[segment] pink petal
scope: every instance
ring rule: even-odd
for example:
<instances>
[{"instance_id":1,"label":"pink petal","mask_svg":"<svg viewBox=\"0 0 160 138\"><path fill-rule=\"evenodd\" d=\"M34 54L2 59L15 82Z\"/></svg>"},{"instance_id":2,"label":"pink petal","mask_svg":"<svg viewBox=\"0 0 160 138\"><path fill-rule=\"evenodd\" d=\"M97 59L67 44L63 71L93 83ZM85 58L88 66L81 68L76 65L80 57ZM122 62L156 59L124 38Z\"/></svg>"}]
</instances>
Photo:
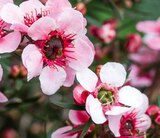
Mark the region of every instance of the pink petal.
<instances>
[{"instance_id":1,"label":"pink petal","mask_svg":"<svg viewBox=\"0 0 160 138\"><path fill-rule=\"evenodd\" d=\"M24 24L20 23L14 23L16 24L12 24L10 28L17 31L22 32L27 32L29 27Z\"/></svg>"},{"instance_id":2,"label":"pink petal","mask_svg":"<svg viewBox=\"0 0 160 138\"><path fill-rule=\"evenodd\" d=\"M104 64L101 69L100 72L100 78L103 83L111 84L112 85L116 87L122 86L125 82L126 78L126 73L125 69L120 63L112 62L107 62L109 63Z\"/></svg>"},{"instance_id":3,"label":"pink petal","mask_svg":"<svg viewBox=\"0 0 160 138\"><path fill-rule=\"evenodd\" d=\"M57 0L59 1L55 0L48 0L46 3L46 7L50 10L55 13L57 13L61 12L67 8L71 8L72 7L68 0Z\"/></svg>"},{"instance_id":4,"label":"pink petal","mask_svg":"<svg viewBox=\"0 0 160 138\"><path fill-rule=\"evenodd\" d=\"M45 7L40 1L36 0L30 0L22 2L19 6L21 9L25 14L29 14L32 15L32 13L35 18L36 16L36 15L42 12L43 10L44 12Z\"/></svg>"},{"instance_id":5,"label":"pink petal","mask_svg":"<svg viewBox=\"0 0 160 138\"><path fill-rule=\"evenodd\" d=\"M2 66L0 64L0 82L2 80L3 72Z\"/></svg>"},{"instance_id":6,"label":"pink petal","mask_svg":"<svg viewBox=\"0 0 160 138\"><path fill-rule=\"evenodd\" d=\"M151 120L149 116L145 114L142 114L142 115L138 117L138 120L136 126L138 129L139 130L141 131L139 132L144 132L148 129L150 128L151 124Z\"/></svg>"},{"instance_id":7,"label":"pink petal","mask_svg":"<svg viewBox=\"0 0 160 138\"><path fill-rule=\"evenodd\" d=\"M1 91L0 93L0 103L3 103L8 101L8 99Z\"/></svg>"},{"instance_id":8,"label":"pink petal","mask_svg":"<svg viewBox=\"0 0 160 138\"><path fill-rule=\"evenodd\" d=\"M91 92L95 90L98 80L98 78L94 72L87 68L81 71L76 73L76 77L78 81L82 86L83 87L88 91Z\"/></svg>"},{"instance_id":9,"label":"pink petal","mask_svg":"<svg viewBox=\"0 0 160 138\"><path fill-rule=\"evenodd\" d=\"M55 30L56 26L55 22L52 18L48 17L45 17L41 18L34 23L32 25L28 30L28 35L34 40L42 40L47 38L49 33L54 30Z\"/></svg>"},{"instance_id":10,"label":"pink petal","mask_svg":"<svg viewBox=\"0 0 160 138\"><path fill-rule=\"evenodd\" d=\"M86 123L89 119L89 117L87 113L88 112L83 111L71 110L69 112L69 118L71 122L75 125L82 125Z\"/></svg>"},{"instance_id":11,"label":"pink petal","mask_svg":"<svg viewBox=\"0 0 160 138\"><path fill-rule=\"evenodd\" d=\"M87 98L86 103L86 109L89 114L94 122L97 124L103 124L107 120L103 112L103 109L101 104L98 99L95 98L91 95L90 94Z\"/></svg>"},{"instance_id":12,"label":"pink petal","mask_svg":"<svg viewBox=\"0 0 160 138\"><path fill-rule=\"evenodd\" d=\"M119 131L120 127L120 120L122 116L123 115L120 115L116 116L108 116L109 127L111 131L112 131L115 136L115 137L119 137L120 135Z\"/></svg>"},{"instance_id":13,"label":"pink petal","mask_svg":"<svg viewBox=\"0 0 160 138\"><path fill-rule=\"evenodd\" d=\"M10 33L4 37L2 38L0 38L0 53L7 53L15 51L19 45L21 40L21 34L19 32L15 31L11 33Z\"/></svg>"},{"instance_id":14,"label":"pink petal","mask_svg":"<svg viewBox=\"0 0 160 138\"><path fill-rule=\"evenodd\" d=\"M111 109L105 112L106 115L120 115L130 110L131 109L127 107L117 106L112 106Z\"/></svg>"},{"instance_id":15,"label":"pink petal","mask_svg":"<svg viewBox=\"0 0 160 138\"><path fill-rule=\"evenodd\" d=\"M158 35L149 35L151 34L147 35L144 37L144 41L147 46L154 50L160 50L160 36Z\"/></svg>"},{"instance_id":16,"label":"pink petal","mask_svg":"<svg viewBox=\"0 0 160 138\"><path fill-rule=\"evenodd\" d=\"M84 101L87 99L83 99L82 94L85 90L80 84L76 86L73 91L73 96L75 101L79 104L84 104Z\"/></svg>"},{"instance_id":17,"label":"pink petal","mask_svg":"<svg viewBox=\"0 0 160 138\"><path fill-rule=\"evenodd\" d=\"M72 58L68 58L69 62L70 63L68 63L70 67L78 71L79 71L86 68L91 65L92 61L93 63L94 56L94 52L91 46L90 47L90 43L84 39L83 40L83 36L82 38L78 38L73 42L75 47L71 49L74 51L66 54L70 56L70 57L74 57Z\"/></svg>"},{"instance_id":18,"label":"pink petal","mask_svg":"<svg viewBox=\"0 0 160 138\"><path fill-rule=\"evenodd\" d=\"M139 22L136 27L138 31L146 33L158 33L160 30L160 26L159 21L141 21L143 22Z\"/></svg>"},{"instance_id":19,"label":"pink petal","mask_svg":"<svg viewBox=\"0 0 160 138\"><path fill-rule=\"evenodd\" d=\"M65 81L67 76L66 77L66 73L63 68L62 68L58 66L55 67L57 68L51 68L53 67L46 66L42 71L39 78L41 86L41 88L44 94L48 95L52 95L53 94L63 85Z\"/></svg>"},{"instance_id":20,"label":"pink petal","mask_svg":"<svg viewBox=\"0 0 160 138\"><path fill-rule=\"evenodd\" d=\"M35 45L31 44L27 46L23 51L22 56L22 60L24 65L27 69L28 73L27 79L28 81L32 79L34 77L38 76L40 73L42 69L43 65L42 56L38 49Z\"/></svg>"},{"instance_id":21,"label":"pink petal","mask_svg":"<svg viewBox=\"0 0 160 138\"><path fill-rule=\"evenodd\" d=\"M77 134L76 133L74 134L69 133L63 134L64 133L73 129L72 128L71 126L66 126L61 128L60 128L54 132L52 133L51 138L77 138Z\"/></svg>"},{"instance_id":22,"label":"pink petal","mask_svg":"<svg viewBox=\"0 0 160 138\"><path fill-rule=\"evenodd\" d=\"M11 24L18 23L22 23L23 25L24 21L24 14L19 7L11 3L7 3L1 10L1 18L6 22Z\"/></svg>"},{"instance_id":23,"label":"pink petal","mask_svg":"<svg viewBox=\"0 0 160 138\"><path fill-rule=\"evenodd\" d=\"M83 15L78 11L73 9L67 9L67 10L59 15L57 23L59 25L59 29L60 31L64 31L65 29L65 34L81 34L81 33L85 34L86 32L85 28L84 19Z\"/></svg>"},{"instance_id":24,"label":"pink petal","mask_svg":"<svg viewBox=\"0 0 160 138\"><path fill-rule=\"evenodd\" d=\"M64 83L65 88L66 87L71 87L69 86L73 85L75 77L76 72L74 71L76 70L74 70L69 67L65 67L65 71L67 75L67 77Z\"/></svg>"},{"instance_id":25,"label":"pink petal","mask_svg":"<svg viewBox=\"0 0 160 138\"><path fill-rule=\"evenodd\" d=\"M119 91L119 102L123 104L128 106L135 107L135 108L141 106L143 102L143 98L144 98L141 92L135 88L130 86L126 86L122 87Z\"/></svg>"},{"instance_id":26,"label":"pink petal","mask_svg":"<svg viewBox=\"0 0 160 138\"><path fill-rule=\"evenodd\" d=\"M13 3L13 0L1 0L0 3L0 11L1 13L1 9L5 4L9 3Z\"/></svg>"}]
</instances>

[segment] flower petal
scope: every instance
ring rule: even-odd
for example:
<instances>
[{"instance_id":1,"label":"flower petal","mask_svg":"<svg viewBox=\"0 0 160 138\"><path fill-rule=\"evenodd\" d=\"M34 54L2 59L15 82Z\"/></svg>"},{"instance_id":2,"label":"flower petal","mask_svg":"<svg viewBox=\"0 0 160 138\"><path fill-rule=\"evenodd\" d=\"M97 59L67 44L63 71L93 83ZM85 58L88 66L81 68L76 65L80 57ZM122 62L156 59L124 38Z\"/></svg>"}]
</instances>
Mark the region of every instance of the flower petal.
<instances>
[{"instance_id":1,"label":"flower petal","mask_svg":"<svg viewBox=\"0 0 160 138\"><path fill-rule=\"evenodd\" d=\"M75 125L81 125L86 123L89 119L89 117L86 111L80 111L74 110L70 110L69 113L69 118L71 122Z\"/></svg>"},{"instance_id":2,"label":"flower petal","mask_svg":"<svg viewBox=\"0 0 160 138\"><path fill-rule=\"evenodd\" d=\"M57 68L52 68L48 66L46 66L42 71L39 78L41 86L41 88L44 94L49 95L51 95L55 93L64 83L66 79L66 73L63 68L62 68L58 66L55 67Z\"/></svg>"},{"instance_id":3,"label":"flower petal","mask_svg":"<svg viewBox=\"0 0 160 138\"><path fill-rule=\"evenodd\" d=\"M15 31L11 33L10 33L4 37L2 38L0 38L0 53L7 53L15 51L19 45L21 40L21 34L19 32Z\"/></svg>"},{"instance_id":4,"label":"flower petal","mask_svg":"<svg viewBox=\"0 0 160 138\"><path fill-rule=\"evenodd\" d=\"M104 64L101 69L100 72L100 78L103 83L111 84L112 85L116 87L119 87L123 85L126 79L126 72L124 67L120 63L112 62L107 62L109 63Z\"/></svg>"},{"instance_id":5,"label":"flower petal","mask_svg":"<svg viewBox=\"0 0 160 138\"><path fill-rule=\"evenodd\" d=\"M143 98L144 98L141 92L135 88L130 86L126 86L122 87L119 91L119 102L123 104L128 106L135 107L135 108L141 106L144 101Z\"/></svg>"},{"instance_id":6,"label":"flower petal","mask_svg":"<svg viewBox=\"0 0 160 138\"><path fill-rule=\"evenodd\" d=\"M19 6L22 11L26 14L29 14L30 16L30 14L34 16L35 18L37 14L42 13L43 10L44 12L45 7L40 1L36 0L29 0L27 1L22 2Z\"/></svg>"},{"instance_id":7,"label":"flower petal","mask_svg":"<svg viewBox=\"0 0 160 138\"><path fill-rule=\"evenodd\" d=\"M79 11L72 9L68 9L66 10L64 11L66 12L63 12L59 15L57 23L59 25L59 29L60 31L64 31L65 29L65 33L66 35L73 34L85 34L86 32L84 21L84 17L83 16Z\"/></svg>"},{"instance_id":8,"label":"flower petal","mask_svg":"<svg viewBox=\"0 0 160 138\"><path fill-rule=\"evenodd\" d=\"M0 13L2 8L5 4L9 3L13 3L13 0L1 0L0 3Z\"/></svg>"},{"instance_id":9,"label":"flower petal","mask_svg":"<svg viewBox=\"0 0 160 138\"><path fill-rule=\"evenodd\" d=\"M119 128L120 130L120 120L122 116L123 115L120 115L116 116L108 116L109 127L112 132L115 136L116 137L120 137Z\"/></svg>"},{"instance_id":10,"label":"flower petal","mask_svg":"<svg viewBox=\"0 0 160 138\"><path fill-rule=\"evenodd\" d=\"M143 22L139 22L136 26L137 30L141 32L148 33L159 33L160 26L159 21L141 21Z\"/></svg>"},{"instance_id":11,"label":"flower petal","mask_svg":"<svg viewBox=\"0 0 160 138\"><path fill-rule=\"evenodd\" d=\"M150 48L154 50L160 50L160 36L158 35L146 34L148 35L145 35L144 39L144 43Z\"/></svg>"},{"instance_id":12,"label":"flower petal","mask_svg":"<svg viewBox=\"0 0 160 138\"><path fill-rule=\"evenodd\" d=\"M0 64L0 82L2 80L3 72L2 66Z\"/></svg>"},{"instance_id":13,"label":"flower petal","mask_svg":"<svg viewBox=\"0 0 160 138\"><path fill-rule=\"evenodd\" d=\"M6 22L11 24L18 23L22 23L23 25L24 21L24 14L19 7L11 3L7 3L1 10L1 18Z\"/></svg>"},{"instance_id":14,"label":"flower petal","mask_svg":"<svg viewBox=\"0 0 160 138\"><path fill-rule=\"evenodd\" d=\"M97 124L103 124L107 120L103 112L103 109L101 104L98 99L95 98L91 95L90 94L87 98L86 103L86 109L87 111L90 115L93 121Z\"/></svg>"},{"instance_id":15,"label":"flower petal","mask_svg":"<svg viewBox=\"0 0 160 138\"><path fill-rule=\"evenodd\" d=\"M28 35L34 40L42 40L47 38L49 33L53 30L55 30L56 26L55 22L52 18L48 17L45 17L41 18L34 23L32 25L28 30Z\"/></svg>"},{"instance_id":16,"label":"flower petal","mask_svg":"<svg viewBox=\"0 0 160 138\"><path fill-rule=\"evenodd\" d=\"M118 106L115 106L111 107L112 108L104 113L107 115L120 115L130 110L130 108L126 107Z\"/></svg>"},{"instance_id":17,"label":"flower petal","mask_svg":"<svg viewBox=\"0 0 160 138\"><path fill-rule=\"evenodd\" d=\"M38 76L40 73L42 69L43 65L42 56L41 54L35 45L31 44L27 46L26 47L23 51L22 56L22 61L25 67L27 68L28 74L27 80L29 81L30 80L34 77Z\"/></svg>"},{"instance_id":18,"label":"flower petal","mask_svg":"<svg viewBox=\"0 0 160 138\"><path fill-rule=\"evenodd\" d=\"M142 115L138 117L138 122L137 120L136 126L138 129L139 130L141 131L139 132L144 132L148 129L150 128L151 124L151 120L149 116L145 114L142 114Z\"/></svg>"},{"instance_id":19,"label":"flower petal","mask_svg":"<svg viewBox=\"0 0 160 138\"><path fill-rule=\"evenodd\" d=\"M66 133L65 132L72 130L72 127L70 126L66 126L61 128L60 128L54 132L52 133L51 138L77 138L77 134L78 136L77 132L76 134ZM64 135L64 133L65 133L65 134Z\"/></svg>"},{"instance_id":20,"label":"flower petal","mask_svg":"<svg viewBox=\"0 0 160 138\"><path fill-rule=\"evenodd\" d=\"M65 71L67 75L67 77L63 85L66 87L71 87L69 86L73 85L75 77L76 71L75 73L75 69L74 71L73 69L69 67L65 67Z\"/></svg>"},{"instance_id":21,"label":"flower petal","mask_svg":"<svg viewBox=\"0 0 160 138\"><path fill-rule=\"evenodd\" d=\"M8 101L8 99L1 91L0 93L0 103L3 103Z\"/></svg>"},{"instance_id":22,"label":"flower petal","mask_svg":"<svg viewBox=\"0 0 160 138\"><path fill-rule=\"evenodd\" d=\"M88 69L85 69L81 71L76 73L76 77L78 81L87 91L91 92L95 90L98 80L98 78L94 72L87 68Z\"/></svg>"},{"instance_id":23,"label":"flower petal","mask_svg":"<svg viewBox=\"0 0 160 138\"><path fill-rule=\"evenodd\" d=\"M46 3L46 7L50 10L55 13L57 13L61 12L67 8L71 8L72 7L68 0L57 0L59 1L55 0L48 0Z\"/></svg>"},{"instance_id":24,"label":"flower petal","mask_svg":"<svg viewBox=\"0 0 160 138\"><path fill-rule=\"evenodd\" d=\"M68 58L68 59L69 63L68 61L69 66L75 70L80 71L86 68L91 65L91 64L93 61L94 57L94 53L93 49L90 45L90 43L84 39L82 38L84 37L79 37L81 38L78 38L73 42L75 47L70 50L73 50L73 52L67 53L65 54L68 55L70 57L74 57L72 58Z\"/></svg>"}]
</instances>

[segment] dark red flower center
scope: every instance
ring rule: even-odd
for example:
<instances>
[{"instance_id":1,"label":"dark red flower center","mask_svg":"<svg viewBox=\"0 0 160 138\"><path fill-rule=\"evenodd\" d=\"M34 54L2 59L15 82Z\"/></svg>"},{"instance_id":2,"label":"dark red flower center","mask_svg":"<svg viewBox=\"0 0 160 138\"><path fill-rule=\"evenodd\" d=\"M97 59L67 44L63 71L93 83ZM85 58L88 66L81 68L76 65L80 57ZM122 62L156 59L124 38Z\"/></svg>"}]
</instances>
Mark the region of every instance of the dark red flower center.
<instances>
[{"instance_id":1,"label":"dark red flower center","mask_svg":"<svg viewBox=\"0 0 160 138\"><path fill-rule=\"evenodd\" d=\"M73 38L75 36L71 35L65 35L63 32L53 31L47 36L49 37L45 39L47 40L39 40L35 42L36 45L40 50L43 56L43 60L45 65L53 66L54 67L56 65L63 67L66 65L66 60L67 62L68 58L73 58L74 60L74 57L70 57L69 54L71 52L73 52L74 45L72 44Z\"/></svg>"},{"instance_id":2,"label":"dark red flower center","mask_svg":"<svg viewBox=\"0 0 160 138\"><path fill-rule=\"evenodd\" d=\"M5 37L8 33L6 29L5 30L6 26L6 23L2 20L0 20L0 38L1 38Z\"/></svg>"}]
</instances>

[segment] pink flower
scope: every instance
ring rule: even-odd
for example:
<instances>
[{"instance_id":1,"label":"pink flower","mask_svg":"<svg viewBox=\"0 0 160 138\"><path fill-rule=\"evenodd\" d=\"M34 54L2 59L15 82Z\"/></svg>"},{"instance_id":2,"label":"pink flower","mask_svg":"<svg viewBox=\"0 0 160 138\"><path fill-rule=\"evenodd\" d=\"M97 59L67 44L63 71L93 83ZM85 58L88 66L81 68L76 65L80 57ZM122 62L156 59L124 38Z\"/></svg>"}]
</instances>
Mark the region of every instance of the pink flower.
<instances>
[{"instance_id":1,"label":"pink flower","mask_svg":"<svg viewBox=\"0 0 160 138\"><path fill-rule=\"evenodd\" d=\"M1 19L1 17L0 15L0 55L2 53L6 53L15 51L19 45L21 40L21 34L19 32L11 30L10 28L10 24L6 23L5 21ZM2 15L2 9L4 6L6 4L11 3L9 4L13 3L13 0L1 0L0 5L0 14L1 16Z\"/></svg>"},{"instance_id":2,"label":"pink flower","mask_svg":"<svg viewBox=\"0 0 160 138\"><path fill-rule=\"evenodd\" d=\"M12 24L11 27L12 29L27 33L29 28L38 20L43 17L56 15L63 11L63 10L67 8L71 8L71 6L68 0L58 0L60 1L54 0L48 0L44 6L39 0L29 0L24 2L23 2L18 6L11 3L6 4L2 9L1 15L3 20L8 23ZM56 18L56 16L53 17Z\"/></svg>"},{"instance_id":3,"label":"pink flower","mask_svg":"<svg viewBox=\"0 0 160 138\"><path fill-rule=\"evenodd\" d=\"M160 108L156 105L150 105L147 110L146 113L150 116L152 116L158 113L159 110L160 112Z\"/></svg>"},{"instance_id":4,"label":"pink flower","mask_svg":"<svg viewBox=\"0 0 160 138\"><path fill-rule=\"evenodd\" d=\"M89 27L90 33L94 36L100 39L100 40L105 42L106 43L110 43L116 36L116 30L115 30L117 23L115 20L109 20L105 22L100 28L96 26L93 25Z\"/></svg>"},{"instance_id":5,"label":"pink flower","mask_svg":"<svg viewBox=\"0 0 160 138\"><path fill-rule=\"evenodd\" d=\"M143 104L137 108L131 110L127 112L117 116L114 116L112 115L108 117L109 123L109 127L116 137L125 138L133 137L134 138L139 137L145 134L146 130L151 126L151 120L148 115L145 114L146 109L147 111L148 105L148 99L144 94L143 97Z\"/></svg>"},{"instance_id":6,"label":"pink flower","mask_svg":"<svg viewBox=\"0 0 160 138\"><path fill-rule=\"evenodd\" d=\"M67 87L72 85L74 81L76 71L79 71L83 69L88 67L92 62L94 57L94 48L92 44L85 34L86 32L84 18L80 12L75 10L71 8L67 8L64 12L59 13L56 18L48 17L47 16L39 19L28 29L28 34L33 40L33 44L29 44L23 51L22 56L22 60L24 65L28 71L28 80L29 80L36 76L40 75L39 80L40 78L41 87L43 92L48 95L54 94L62 85L67 86Z\"/></svg>"},{"instance_id":7,"label":"pink flower","mask_svg":"<svg viewBox=\"0 0 160 138\"><path fill-rule=\"evenodd\" d=\"M66 138L78 138L79 135L81 131L75 132L74 133L72 132L64 133L71 130L72 130L72 129L80 126L85 124L89 119L89 115L84 111L82 111L70 110L69 113L69 118L72 124L72 126L66 126L59 129L52 133L52 134L51 138L63 138L61 137ZM95 125L91 125L90 129L87 131L90 132L93 130L94 126Z\"/></svg>"},{"instance_id":8,"label":"pink flower","mask_svg":"<svg viewBox=\"0 0 160 138\"><path fill-rule=\"evenodd\" d=\"M131 34L127 36L127 42L125 44L125 48L126 48L128 52L132 53L137 52L140 47L142 43L141 36L138 34Z\"/></svg>"},{"instance_id":9,"label":"pink flower","mask_svg":"<svg viewBox=\"0 0 160 138\"><path fill-rule=\"evenodd\" d=\"M137 26L137 30L141 32L146 33L146 34L144 38L144 43L149 47L152 49L156 50L160 50L160 21L158 20L156 21L143 21L138 23Z\"/></svg>"},{"instance_id":10,"label":"pink flower","mask_svg":"<svg viewBox=\"0 0 160 138\"><path fill-rule=\"evenodd\" d=\"M77 73L76 75L77 79L80 83L83 88L90 93L86 100L86 109L89 114L94 122L97 124L101 124L105 122L107 120L107 116L110 115L118 115L130 110L131 107L139 107L143 102L143 94L141 94L141 92L134 88L129 86L126 86L122 87L125 82L126 78L126 72L124 68L121 64L112 62L109 62L104 65L101 67L99 78L90 70L89 69L85 69L82 71ZM76 98L83 93L81 89L80 91L81 91L79 95L78 94L74 97Z\"/></svg>"},{"instance_id":11,"label":"pink flower","mask_svg":"<svg viewBox=\"0 0 160 138\"><path fill-rule=\"evenodd\" d=\"M155 75L155 71L153 70L151 70L147 72L142 72L142 68L141 67L136 65L133 65L130 67L131 71L128 78L130 85L137 87L150 87L148 86L152 85L153 79Z\"/></svg>"}]
</instances>

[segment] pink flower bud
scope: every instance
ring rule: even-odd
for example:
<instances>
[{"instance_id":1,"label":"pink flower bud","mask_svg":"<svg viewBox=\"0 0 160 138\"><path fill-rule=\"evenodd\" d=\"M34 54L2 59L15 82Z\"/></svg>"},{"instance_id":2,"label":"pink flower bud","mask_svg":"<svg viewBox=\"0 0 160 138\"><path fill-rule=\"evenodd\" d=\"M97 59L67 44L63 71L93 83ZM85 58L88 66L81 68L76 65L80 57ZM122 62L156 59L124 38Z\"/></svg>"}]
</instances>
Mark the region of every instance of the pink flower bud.
<instances>
[{"instance_id":1,"label":"pink flower bud","mask_svg":"<svg viewBox=\"0 0 160 138\"><path fill-rule=\"evenodd\" d=\"M160 109L159 108L157 105L150 105L146 112L149 116L155 115Z\"/></svg>"},{"instance_id":2,"label":"pink flower bud","mask_svg":"<svg viewBox=\"0 0 160 138\"><path fill-rule=\"evenodd\" d=\"M2 133L2 138L16 138L17 136L17 134L15 130L11 128L7 129Z\"/></svg>"},{"instance_id":3,"label":"pink flower bud","mask_svg":"<svg viewBox=\"0 0 160 138\"><path fill-rule=\"evenodd\" d=\"M82 13L84 15L85 15L87 10L86 11L86 7L84 3L80 2L78 4L77 2L76 9Z\"/></svg>"},{"instance_id":4,"label":"pink flower bud","mask_svg":"<svg viewBox=\"0 0 160 138\"><path fill-rule=\"evenodd\" d=\"M159 114L156 116L155 121L159 126L160 124L160 111Z\"/></svg>"}]
</instances>

